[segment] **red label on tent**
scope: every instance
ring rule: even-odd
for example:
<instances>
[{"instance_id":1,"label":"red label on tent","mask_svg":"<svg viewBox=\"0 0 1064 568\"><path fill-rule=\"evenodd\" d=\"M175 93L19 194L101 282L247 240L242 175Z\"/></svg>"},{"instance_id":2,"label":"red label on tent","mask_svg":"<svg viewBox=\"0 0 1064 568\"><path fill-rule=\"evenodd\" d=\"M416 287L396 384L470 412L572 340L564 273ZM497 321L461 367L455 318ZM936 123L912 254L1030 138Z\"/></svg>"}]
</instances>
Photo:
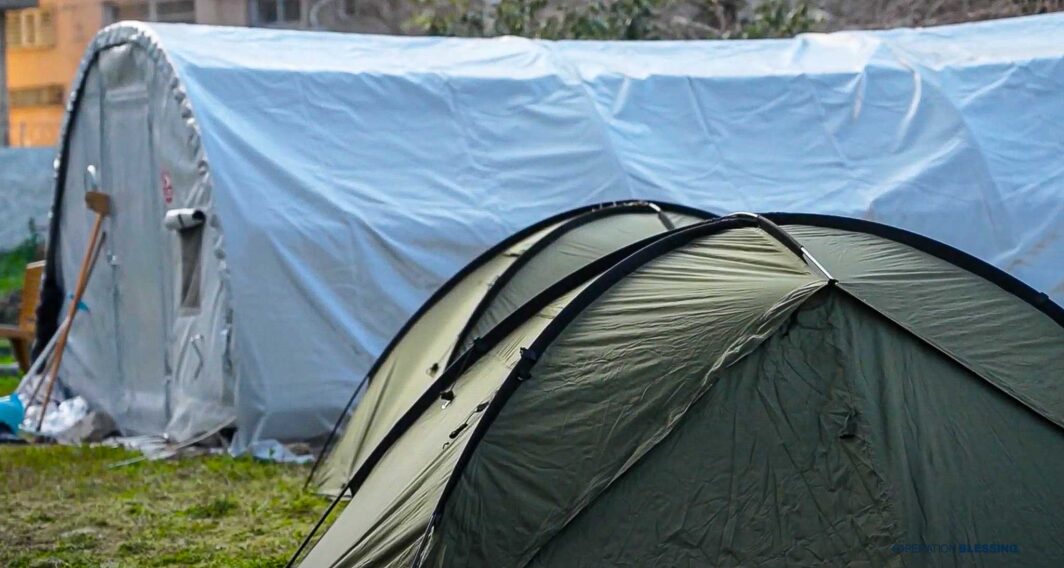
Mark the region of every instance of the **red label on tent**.
<instances>
[{"instance_id":1,"label":"red label on tent","mask_svg":"<svg viewBox=\"0 0 1064 568\"><path fill-rule=\"evenodd\" d=\"M161 174L162 182L162 191L165 203L168 205L172 203L173 197L173 188L171 178L169 173L167 170L163 170Z\"/></svg>"}]
</instances>

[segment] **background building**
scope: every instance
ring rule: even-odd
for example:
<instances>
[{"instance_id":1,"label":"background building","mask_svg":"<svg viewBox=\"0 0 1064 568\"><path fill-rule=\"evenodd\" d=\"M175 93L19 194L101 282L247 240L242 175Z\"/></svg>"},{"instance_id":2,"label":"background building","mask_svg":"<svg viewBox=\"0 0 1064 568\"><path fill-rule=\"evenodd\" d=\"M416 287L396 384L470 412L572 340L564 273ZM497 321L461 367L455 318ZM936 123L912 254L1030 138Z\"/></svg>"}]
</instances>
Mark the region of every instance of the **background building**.
<instances>
[{"instance_id":1,"label":"background building","mask_svg":"<svg viewBox=\"0 0 1064 568\"><path fill-rule=\"evenodd\" d=\"M9 95L9 141L12 146L42 146L55 144L63 112L63 103L84 48L104 21L100 1L58 0L42 0L37 8L10 11L6 13L4 30L7 41L7 71Z\"/></svg>"},{"instance_id":2,"label":"background building","mask_svg":"<svg viewBox=\"0 0 1064 568\"><path fill-rule=\"evenodd\" d=\"M127 20L291 28L326 28L351 22L355 13L355 1L349 0L40 0L38 7L6 11L4 30L7 41L7 73L9 94L8 137L10 146L48 146L56 144L64 112L65 101L85 47L100 28L113 22ZM370 17L371 26L364 31L392 31L388 26L372 25L374 19Z\"/></svg>"},{"instance_id":3,"label":"background building","mask_svg":"<svg viewBox=\"0 0 1064 568\"><path fill-rule=\"evenodd\" d=\"M5 113L0 95L0 121L10 116L8 138L12 146L55 145L63 115L64 103L84 49L98 29L116 21L129 20L327 30L384 34L431 33L450 35L540 35L550 31L549 20L561 18L574 25L553 31L557 37L611 39L655 38L672 39L763 37L787 37L807 31L931 25L1064 10L1064 0L942 0L931 4L909 0L871 0L859 2L836 0L641 0L635 3L612 0L407 0L39 0L39 7L5 12L10 113ZM0 0L0 8L30 4L31 0Z\"/></svg>"}]
</instances>

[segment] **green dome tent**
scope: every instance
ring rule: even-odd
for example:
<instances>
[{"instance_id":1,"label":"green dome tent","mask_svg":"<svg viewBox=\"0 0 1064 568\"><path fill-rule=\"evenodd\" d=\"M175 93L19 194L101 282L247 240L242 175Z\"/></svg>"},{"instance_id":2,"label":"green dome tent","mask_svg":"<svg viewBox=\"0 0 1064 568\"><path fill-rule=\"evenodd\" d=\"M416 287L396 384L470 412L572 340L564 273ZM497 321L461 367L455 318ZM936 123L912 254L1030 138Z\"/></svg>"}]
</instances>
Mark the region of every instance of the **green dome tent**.
<instances>
[{"instance_id":1,"label":"green dome tent","mask_svg":"<svg viewBox=\"0 0 1064 568\"><path fill-rule=\"evenodd\" d=\"M519 306L438 374L359 464L346 487L353 495L346 509L315 545L296 554L304 566L526 566L835 565L972 564L975 554L1018 554L1011 560L1027 566L1056 566L1064 555L1064 397L1059 366L1064 360L1064 310L1017 280L959 251L906 232L867 222L823 216L740 214L670 231L594 261ZM908 560L902 554L930 552L935 555Z\"/></svg>"},{"instance_id":2,"label":"green dome tent","mask_svg":"<svg viewBox=\"0 0 1064 568\"><path fill-rule=\"evenodd\" d=\"M633 201L586 206L548 218L514 235L484 253L447 282L407 323L371 368L362 386L354 393L309 477L308 484L323 494L336 495L398 418L454 358L473 345L474 340L550 285L599 258L645 238L713 217L710 213L671 204ZM349 413L361 396L359 405Z\"/></svg>"}]
</instances>

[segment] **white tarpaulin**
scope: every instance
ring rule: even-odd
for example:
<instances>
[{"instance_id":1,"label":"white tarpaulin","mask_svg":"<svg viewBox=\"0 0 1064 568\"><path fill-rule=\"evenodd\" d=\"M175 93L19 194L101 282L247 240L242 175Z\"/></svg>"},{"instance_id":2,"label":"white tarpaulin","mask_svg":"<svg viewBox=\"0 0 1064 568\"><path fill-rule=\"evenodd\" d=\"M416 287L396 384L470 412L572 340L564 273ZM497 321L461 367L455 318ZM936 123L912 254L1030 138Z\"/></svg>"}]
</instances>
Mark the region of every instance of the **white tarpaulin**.
<instances>
[{"instance_id":1,"label":"white tarpaulin","mask_svg":"<svg viewBox=\"0 0 1064 568\"><path fill-rule=\"evenodd\" d=\"M187 96L205 160L196 170L209 183L214 202L202 204L219 224L232 312L235 418L243 444L259 438L299 439L326 433L377 354L430 293L477 254L514 231L555 213L593 202L643 198L675 202L716 212L775 211L828 213L875 220L931 236L995 264L1060 301L1064 293L1064 13L934 29L806 34L792 40L671 42L551 42L512 38L481 40L371 36L173 25L117 26L103 31L91 51L128 43L141 46L153 58L149 70L172 68L175 79L160 96Z\"/></svg>"}]
</instances>

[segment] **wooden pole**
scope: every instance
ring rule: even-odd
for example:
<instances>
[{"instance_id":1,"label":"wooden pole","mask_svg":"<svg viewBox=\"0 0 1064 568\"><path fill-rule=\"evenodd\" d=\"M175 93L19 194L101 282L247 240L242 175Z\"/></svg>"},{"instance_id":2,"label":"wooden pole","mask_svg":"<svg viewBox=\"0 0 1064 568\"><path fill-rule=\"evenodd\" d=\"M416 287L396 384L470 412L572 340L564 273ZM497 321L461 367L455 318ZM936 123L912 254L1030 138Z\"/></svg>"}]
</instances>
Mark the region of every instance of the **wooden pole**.
<instances>
[{"instance_id":1,"label":"wooden pole","mask_svg":"<svg viewBox=\"0 0 1064 568\"><path fill-rule=\"evenodd\" d=\"M97 213L85 255L80 270L74 294L63 326L56 344L53 356L49 363L44 379L47 383L45 396L37 422L36 431L40 432L52 393L72 326L88 282L92 267L98 255L98 243L101 239L101 235L104 219L110 212L110 203L108 195L95 191L86 192L86 202L89 208Z\"/></svg>"},{"instance_id":2,"label":"wooden pole","mask_svg":"<svg viewBox=\"0 0 1064 568\"><path fill-rule=\"evenodd\" d=\"M36 399L43 385L52 361L52 356L57 340L63 333L67 326L67 322L64 317L64 320L53 335L45 347L34 362L26 376L30 376L39 373L39 375L29 400L31 405ZM106 239L107 233L102 233L90 268L89 277L90 278L95 267L96 259Z\"/></svg>"}]
</instances>

